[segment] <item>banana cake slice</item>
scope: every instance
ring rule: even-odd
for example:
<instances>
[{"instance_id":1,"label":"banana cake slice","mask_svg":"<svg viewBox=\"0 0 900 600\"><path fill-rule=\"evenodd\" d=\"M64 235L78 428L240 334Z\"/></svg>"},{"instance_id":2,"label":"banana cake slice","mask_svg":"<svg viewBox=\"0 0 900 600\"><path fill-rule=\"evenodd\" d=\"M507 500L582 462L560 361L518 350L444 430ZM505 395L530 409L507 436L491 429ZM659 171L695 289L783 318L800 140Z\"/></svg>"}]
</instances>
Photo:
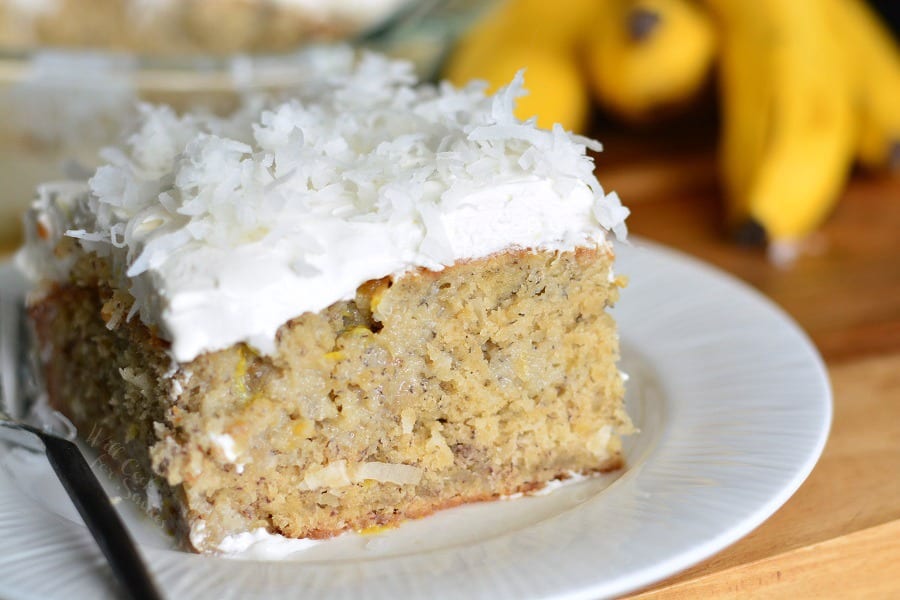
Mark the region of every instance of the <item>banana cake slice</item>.
<instances>
[{"instance_id":1,"label":"banana cake slice","mask_svg":"<svg viewBox=\"0 0 900 600\"><path fill-rule=\"evenodd\" d=\"M621 468L620 436L633 430L624 409L616 327L606 309L617 300L622 280L614 275L610 234L624 237L626 209L598 184L587 148L600 149L593 141L512 117L522 77L492 97L480 86L418 85L408 64L364 54L348 77L327 75L289 103L245 109L226 119L174 113L163 107L144 107L140 124L89 181L43 185L27 220L28 240L17 261L36 283L29 300L51 405L72 419L83 437L116 464L130 490L170 526L184 546L200 552L219 552L241 534L261 531L293 538L320 538L423 516L441 508L537 490L553 480Z\"/></svg>"}]
</instances>

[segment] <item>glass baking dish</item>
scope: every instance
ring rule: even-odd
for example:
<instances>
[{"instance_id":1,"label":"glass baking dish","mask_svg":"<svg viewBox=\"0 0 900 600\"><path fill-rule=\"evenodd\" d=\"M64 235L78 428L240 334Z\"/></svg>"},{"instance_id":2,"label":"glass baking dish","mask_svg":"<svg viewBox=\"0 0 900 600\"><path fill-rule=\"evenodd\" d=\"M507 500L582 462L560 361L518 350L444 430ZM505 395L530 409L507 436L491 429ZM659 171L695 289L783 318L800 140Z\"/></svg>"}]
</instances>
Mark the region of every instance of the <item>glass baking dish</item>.
<instances>
[{"instance_id":1,"label":"glass baking dish","mask_svg":"<svg viewBox=\"0 0 900 600\"><path fill-rule=\"evenodd\" d=\"M398 7L391 15L360 31L326 43L315 37L289 51L261 53L214 53L152 54L91 48L36 47L0 50L0 179L0 246L9 249L20 241L21 215L41 182L87 176L97 166L99 150L117 139L135 119L139 102L170 104L176 111L206 111L226 115L248 100L263 96L288 97L322 68L337 73L347 68L359 48L369 48L411 60L424 78L434 75L454 38L490 3L479 0L394 0Z\"/></svg>"}]
</instances>

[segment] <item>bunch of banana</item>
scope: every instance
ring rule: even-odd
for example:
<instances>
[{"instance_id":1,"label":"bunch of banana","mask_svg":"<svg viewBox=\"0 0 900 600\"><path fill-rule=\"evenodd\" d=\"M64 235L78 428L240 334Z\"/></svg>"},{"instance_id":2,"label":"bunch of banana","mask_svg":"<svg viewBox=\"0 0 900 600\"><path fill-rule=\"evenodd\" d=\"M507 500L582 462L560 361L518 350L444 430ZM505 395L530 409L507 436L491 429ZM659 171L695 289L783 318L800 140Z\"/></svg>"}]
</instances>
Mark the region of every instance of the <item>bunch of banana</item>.
<instances>
[{"instance_id":1,"label":"bunch of banana","mask_svg":"<svg viewBox=\"0 0 900 600\"><path fill-rule=\"evenodd\" d=\"M713 63L715 51L715 31L711 17L692 0L560 0L554 3L543 0L510 0L501 4L463 38L447 62L444 75L454 83L462 84L474 78L486 80L495 88L507 84L519 69L526 67L526 79L530 92L518 105L517 113L522 119L537 115L539 125L547 127L558 121L571 130L583 130L589 115L591 90L600 103L627 120L642 121L651 117L662 107L689 99L703 83Z\"/></svg>"},{"instance_id":2,"label":"bunch of banana","mask_svg":"<svg viewBox=\"0 0 900 600\"><path fill-rule=\"evenodd\" d=\"M688 103L701 89L713 64L717 62L723 121L720 160L730 222L743 240L769 240L777 254L812 232L828 214L841 191L854 158L868 168L900 167L900 51L889 33L862 0L562 0L552 3L540 0L508 0L462 41L445 74L456 83L479 77L499 86L509 81L516 70L525 66L530 93L517 109L521 118L537 115L541 127L557 121L574 130L583 128L589 113L589 94L603 107L629 121L644 121L658 114L663 107Z\"/></svg>"}]
</instances>

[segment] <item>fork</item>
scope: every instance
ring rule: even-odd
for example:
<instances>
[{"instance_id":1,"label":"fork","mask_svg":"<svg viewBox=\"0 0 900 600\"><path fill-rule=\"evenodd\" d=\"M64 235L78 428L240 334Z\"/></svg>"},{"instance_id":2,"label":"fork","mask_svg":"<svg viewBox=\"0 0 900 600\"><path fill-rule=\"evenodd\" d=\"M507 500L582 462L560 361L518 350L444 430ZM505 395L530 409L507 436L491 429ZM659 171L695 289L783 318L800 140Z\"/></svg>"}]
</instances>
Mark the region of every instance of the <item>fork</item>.
<instances>
[{"instance_id":1,"label":"fork","mask_svg":"<svg viewBox=\"0 0 900 600\"><path fill-rule=\"evenodd\" d=\"M124 593L133 600L162 600L161 596L120 517L76 444L65 437L47 429L37 427L21 420L25 413L26 393L22 388L27 364L29 339L24 328L24 305L22 297L0 289L0 438L33 450L43 450L56 474L107 560ZM8 406L14 408L16 419L5 411Z\"/></svg>"}]
</instances>

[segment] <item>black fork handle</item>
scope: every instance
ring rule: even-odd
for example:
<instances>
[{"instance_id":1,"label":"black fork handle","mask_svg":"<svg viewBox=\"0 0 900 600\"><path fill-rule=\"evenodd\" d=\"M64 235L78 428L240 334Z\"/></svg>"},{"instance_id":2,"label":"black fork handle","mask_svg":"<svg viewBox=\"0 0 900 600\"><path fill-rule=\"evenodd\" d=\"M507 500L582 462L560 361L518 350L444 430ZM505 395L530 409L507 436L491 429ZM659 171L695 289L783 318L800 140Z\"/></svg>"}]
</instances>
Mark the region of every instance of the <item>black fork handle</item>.
<instances>
[{"instance_id":1,"label":"black fork handle","mask_svg":"<svg viewBox=\"0 0 900 600\"><path fill-rule=\"evenodd\" d=\"M161 595L136 548L135 544L99 482L81 452L73 442L37 431L46 449L46 454L50 463L85 523L105 556L125 594L133 600L163 600Z\"/></svg>"}]
</instances>

